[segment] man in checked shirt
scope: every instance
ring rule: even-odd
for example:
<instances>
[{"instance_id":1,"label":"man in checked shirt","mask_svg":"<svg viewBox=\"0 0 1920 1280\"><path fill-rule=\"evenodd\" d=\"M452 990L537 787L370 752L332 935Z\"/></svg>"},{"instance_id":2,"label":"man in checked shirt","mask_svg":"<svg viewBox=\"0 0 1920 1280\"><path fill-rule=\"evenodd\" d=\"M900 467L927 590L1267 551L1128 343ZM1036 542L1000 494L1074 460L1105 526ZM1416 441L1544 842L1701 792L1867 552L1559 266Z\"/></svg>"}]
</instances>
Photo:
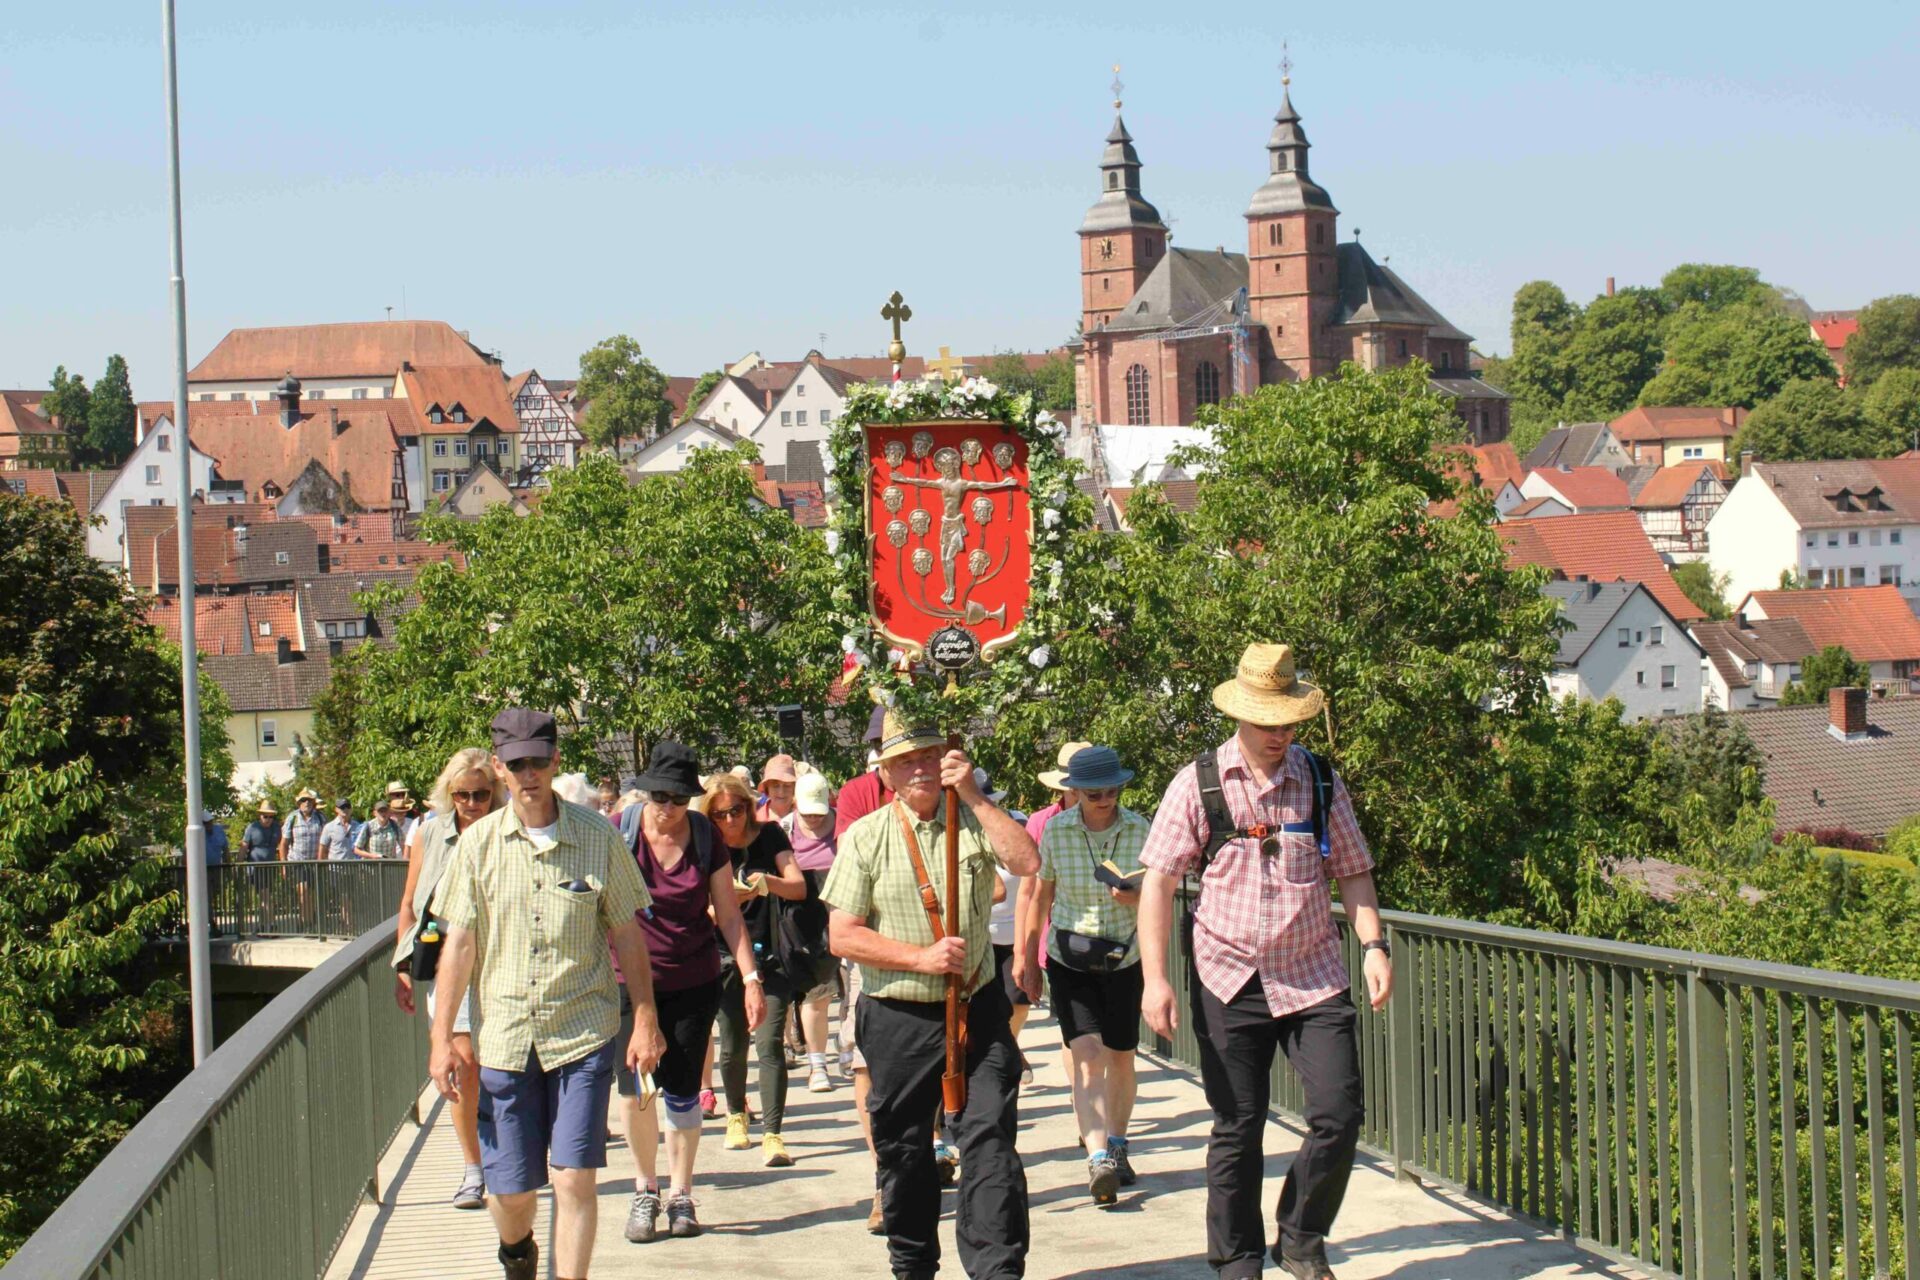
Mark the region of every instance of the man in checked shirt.
<instances>
[{"instance_id":1,"label":"man in checked shirt","mask_svg":"<svg viewBox=\"0 0 1920 1280\"><path fill-rule=\"evenodd\" d=\"M1199 866L1210 839L1230 836L1204 866L1193 924L1191 1013L1200 1049L1204 1092L1215 1115L1208 1148L1208 1261L1223 1280L1258 1276L1267 1251L1260 1200L1270 1070L1276 1047L1284 1052L1304 1088L1307 1131L1282 1187L1271 1254L1285 1272L1301 1280L1334 1280L1323 1249L1345 1193L1363 1113L1354 1010L1327 883L1337 879L1352 928L1365 948L1364 976L1371 1005L1380 1009L1391 994L1392 972L1372 876L1373 863L1344 786L1330 771L1331 797L1323 815L1324 844L1314 832L1315 774L1306 750L1294 744L1295 727L1321 712L1324 693L1298 678L1287 645L1253 644L1243 653L1236 677L1215 688L1214 705L1237 723L1236 733L1215 751L1220 788L1234 831L1210 833L1197 762L1186 766L1168 787L1141 855L1145 874L1138 920L1144 978L1143 1017L1158 1034L1170 1037L1179 1019L1166 972L1167 941L1179 879Z\"/></svg>"}]
</instances>

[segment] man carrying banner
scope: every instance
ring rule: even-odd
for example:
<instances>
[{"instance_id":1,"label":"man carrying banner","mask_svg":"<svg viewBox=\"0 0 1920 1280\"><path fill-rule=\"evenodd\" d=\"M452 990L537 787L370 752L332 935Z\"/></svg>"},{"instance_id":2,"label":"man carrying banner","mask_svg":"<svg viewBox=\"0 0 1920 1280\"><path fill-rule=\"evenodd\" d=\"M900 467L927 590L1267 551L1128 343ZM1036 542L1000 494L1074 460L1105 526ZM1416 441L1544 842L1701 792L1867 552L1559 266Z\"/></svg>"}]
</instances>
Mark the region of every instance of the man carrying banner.
<instances>
[{"instance_id":1,"label":"man carrying banner","mask_svg":"<svg viewBox=\"0 0 1920 1280\"><path fill-rule=\"evenodd\" d=\"M895 800L856 822L843 836L822 896L830 907L831 949L862 969L856 1040L872 1076L869 1109L878 1164L881 1206L894 1276L926 1280L938 1271L940 1187L930 1139L946 1061L945 999L948 974L960 976L966 1101L951 1126L962 1155L955 1230L963 1268L975 1280L1023 1277L1029 1238L1026 1178L1014 1146L1020 1058L1009 1024L1010 1006L997 973L987 925L999 863L1016 875L1033 875L1039 865L1036 847L1021 825L982 794L964 751L947 749L940 734L887 714L879 750L879 772ZM943 789L952 788L959 801L958 931L950 935L941 923L951 888L942 854L947 840Z\"/></svg>"},{"instance_id":2,"label":"man carrying banner","mask_svg":"<svg viewBox=\"0 0 1920 1280\"><path fill-rule=\"evenodd\" d=\"M1324 760L1294 743L1295 727L1321 713L1325 695L1295 676L1293 653L1287 645L1253 644L1243 653L1236 677L1215 688L1214 705L1238 723L1235 735L1184 768L1169 785L1140 858L1147 869L1138 912L1144 974L1143 1016L1159 1036L1171 1036L1178 1019L1165 965L1177 882L1193 870L1202 883L1191 921L1192 1016L1199 1046L1204 1092L1214 1116L1207 1161L1208 1261L1223 1280L1258 1276L1266 1253L1260 1196L1271 1065L1276 1047L1285 1053L1304 1090L1307 1133L1294 1157L1278 1202L1273 1257L1296 1280L1334 1280L1323 1250L1348 1184L1363 1112L1354 1009L1327 882L1337 880L1353 931L1365 949L1364 976L1371 1005L1380 1009L1390 995L1392 972L1372 876L1373 863L1344 786Z\"/></svg>"}]
</instances>

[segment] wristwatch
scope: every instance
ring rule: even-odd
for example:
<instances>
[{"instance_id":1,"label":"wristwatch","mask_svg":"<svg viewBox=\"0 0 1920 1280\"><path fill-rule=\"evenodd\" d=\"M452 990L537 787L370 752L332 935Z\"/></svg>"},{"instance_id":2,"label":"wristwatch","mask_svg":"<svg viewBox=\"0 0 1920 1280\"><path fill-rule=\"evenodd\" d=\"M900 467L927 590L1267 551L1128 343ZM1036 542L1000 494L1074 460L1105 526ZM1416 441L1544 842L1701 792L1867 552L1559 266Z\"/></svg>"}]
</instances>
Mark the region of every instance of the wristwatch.
<instances>
[{"instance_id":1,"label":"wristwatch","mask_svg":"<svg viewBox=\"0 0 1920 1280\"><path fill-rule=\"evenodd\" d=\"M764 985L763 976L756 970L743 975L743 981L746 982Z\"/></svg>"},{"instance_id":2,"label":"wristwatch","mask_svg":"<svg viewBox=\"0 0 1920 1280\"><path fill-rule=\"evenodd\" d=\"M1391 958L1391 945L1384 939L1378 939L1363 943L1363 951L1377 950Z\"/></svg>"}]
</instances>

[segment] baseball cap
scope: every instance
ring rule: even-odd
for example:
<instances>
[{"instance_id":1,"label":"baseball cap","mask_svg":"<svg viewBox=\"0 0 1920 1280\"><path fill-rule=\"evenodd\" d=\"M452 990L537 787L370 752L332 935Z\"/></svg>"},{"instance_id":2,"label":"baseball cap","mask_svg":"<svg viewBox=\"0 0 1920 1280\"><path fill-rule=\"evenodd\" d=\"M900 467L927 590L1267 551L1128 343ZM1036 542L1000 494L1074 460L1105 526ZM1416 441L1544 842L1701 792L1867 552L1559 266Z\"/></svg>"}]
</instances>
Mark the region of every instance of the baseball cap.
<instances>
[{"instance_id":1,"label":"baseball cap","mask_svg":"<svg viewBox=\"0 0 1920 1280\"><path fill-rule=\"evenodd\" d=\"M810 816L823 816L831 812L831 788L825 776L816 771L803 776L796 785L795 808L800 814Z\"/></svg>"},{"instance_id":2,"label":"baseball cap","mask_svg":"<svg viewBox=\"0 0 1920 1280\"><path fill-rule=\"evenodd\" d=\"M494 754L505 764L512 764L523 759L538 757L552 757L557 754L557 726L553 715L521 708L508 708L495 716L490 726Z\"/></svg>"}]
</instances>

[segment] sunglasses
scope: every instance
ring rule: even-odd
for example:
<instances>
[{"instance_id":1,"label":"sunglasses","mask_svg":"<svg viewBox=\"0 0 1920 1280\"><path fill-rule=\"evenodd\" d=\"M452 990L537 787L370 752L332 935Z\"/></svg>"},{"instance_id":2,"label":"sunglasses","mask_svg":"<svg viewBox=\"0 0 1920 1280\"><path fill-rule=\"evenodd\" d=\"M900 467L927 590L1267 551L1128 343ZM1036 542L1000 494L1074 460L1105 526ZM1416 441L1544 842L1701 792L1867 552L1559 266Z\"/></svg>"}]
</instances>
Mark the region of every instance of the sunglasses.
<instances>
[{"instance_id":1,"label":"sunglasses","mask_svg":"<svg viewBox=\"0 0 1920 1280\"><path fill-rule=\"evenodd\" d=\"M708 816L717 821L725 821L737 818L742 818L749 812L745 806L734 806L710 811Z\"/></svg>"},{"instance_id":2,"label":"sunglasses","mask_svg":"<svg viewBox=\"0 0 1920 1280\"><path fill-rule=\"evenodd\" d=\"M455 801L471 804L477 804L490 801L494 792L490 790L456 790L449 793Z\"/></svg>"},{"instance_id":3,"label":"sunglasses","mask_svg":"<svg viewBox=\"0 0 1920 1280\"><path fill-rule=\"evenodd\" d=\"M648 791L647 796L649 802L663 806L684 807L690 803L691 797L683 794L664 791Z\"/></svg>"},{"instance_id":4,"label":"sunglasses","mask_svg":"<svg viewBox=\"0 0 1920 1280\"><path fill-rule=\"evenodd\" d=\"M517 773L525 771L538 771L547 769L552 761L551 757L536 756L523 758L515 761L505 762L505 766L510 772Z\"/></svg>"},{"instance_id":5,"label":"sunglasses","mask_svg":"<svg viewBox=\"0 0 1920 1280\"><path fill-rule=\"evenodd\" d=\"M1092 789L1079 789L1083 798L1095 801L1103 801L1115 798L1120 794L1120 788L1115 787Z\"/></svg>"}]
</instances>

